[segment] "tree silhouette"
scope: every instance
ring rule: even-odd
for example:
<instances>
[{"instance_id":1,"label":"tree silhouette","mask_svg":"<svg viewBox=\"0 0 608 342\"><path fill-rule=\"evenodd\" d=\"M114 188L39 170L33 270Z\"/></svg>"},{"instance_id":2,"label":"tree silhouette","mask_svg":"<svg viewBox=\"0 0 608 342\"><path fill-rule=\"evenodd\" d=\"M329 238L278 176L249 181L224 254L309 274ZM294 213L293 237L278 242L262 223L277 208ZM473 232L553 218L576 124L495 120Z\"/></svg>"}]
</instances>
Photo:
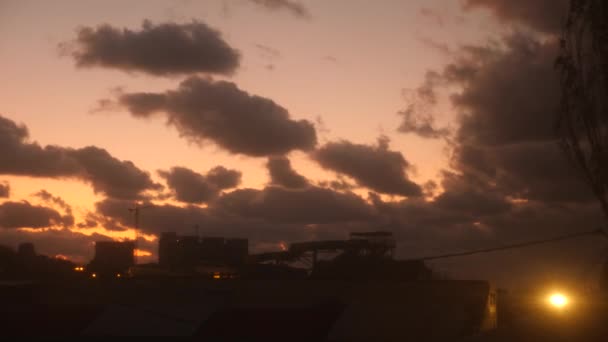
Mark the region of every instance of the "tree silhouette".
<instances>
[{"instance_id":1,"label":"tree silhouette","mask_svg":"<svg viewBox=\"0 0 608 342\"><path fill-rule=\"evenodd\" d=\"M606 217L608 218L608 75L608 0L571 0L569 12L560 41L560 54L556 61L556 67L560 75L561 91L561 104L556 124L561 146L577 167L581 169L586 182L591 186L594 194L599 200Z\"/></svg>"}]
</instances>

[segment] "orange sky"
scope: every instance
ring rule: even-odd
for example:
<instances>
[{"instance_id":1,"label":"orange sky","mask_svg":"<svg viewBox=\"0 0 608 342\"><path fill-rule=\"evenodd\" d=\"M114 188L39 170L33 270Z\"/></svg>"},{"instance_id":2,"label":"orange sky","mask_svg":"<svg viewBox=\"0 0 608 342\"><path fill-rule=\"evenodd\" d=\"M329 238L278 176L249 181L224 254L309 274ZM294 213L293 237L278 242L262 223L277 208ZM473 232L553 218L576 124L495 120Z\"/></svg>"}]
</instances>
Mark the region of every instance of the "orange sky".
<instances>
[{"instance_id":1,"label":"orange sky","mask_svg":"<svg viewBox=\"0 0 608 342\"><path fill-rule=\"evenodd\" d=\"M161 117L144 120L134 118L124 109L98 109L98 100L114 96L117 87L126 92L160 92L176 88L185 77L159 77L105 68L77 68L71 58L61 55L57 44L74 39L77 27L104 24L138 30L145 18L157 23L172 21L180 23L199 20L220 31L226 42L241 53L240 66L232 76L212 76L233 82L246 92L271 99L288 110L292 120L306 119L315 123L319 144L344 139L357 144L374 144L380 135L389 136L391 150L399 151L414 167L409 177L418 184L439 180L438 172L447 167L448 144L442 139L426 139L396 131L402 119L397 113L408 105L402 93L423 83L426 70L440 68L452 57L445 52L465 44L479 44L507 29L484 11L463 11L460 0L397 0L374 2L365 0L301 1L311 13L311 18L296 18L288 12L264 10L245 0L180 1L54 1L0 0L0 107L0 115L28 127L31 140L41 144L77 148L93 145L105 149L115 158L132 161L137 167L150 173L156 182L165 182L156 172L181 165L203 174L218 164L243 173L240 188L262 188L269 180L265 159L231 154L210 142L202 146L190 143ZM77 224L104 196L94 193L90 185L74 179L51 179L0 175L0 181L9 181L11 188L10 201L26 200L42 204L31 195L42 189L62 198L73 207ZM336 179L334 173L323 169L304 152L295 151L288 154L294 169L314 182ZM444 98L432 111L438 126L455 128L457 118ZM87 234L97 233L119 238L133 237L133 231L113 232L100 227L93 229L72 229ZM368 189L360 189L355 192L366 199Z\"/></svg>"},{"instance_id":2,"label":"orange sky","mask_svg":"<svg viewBox=\"0 0 608 342\"><path fill-rule=\"evenodd\" d=\"M104 148L119 159L129 160L149 172L181 165L202 172L218 164L243 170L243 186L259 188L268 180L263 159L229 155L211 144L202 148L186 143L175 130L165 126L162 119L142 121L120 113L104 112L90 113L99 99L108 96L113 88L122 87L130 91L158 91L174 88L179 79L165 79L101 69L77 70L70 59L60 57L56 44L72 38L78 26L106 23L137 29L145 17L155 21L201 19L221 31L228 42L241 51L244 59L241 67L231 80L250 93L268 97L288 109L293 118L314 120L320 116L328 132L319 132L322 140L345 139L358 143L373 143L380 134L390 136L392 148L402 152L418 171L412 178L420 182L434 178L437 170L445 165L442 142L425 140L395 132L400 119L395 113L406 106L400 89L416 87L421 81L424 71L444 61L444 56L420 42L420 38L458 42L480 39L474 32L484 21L473 16L465 25L455 23L460 12L456 3L448 5L441 1L390 1L381 6L369 6L367 1L311 1L309 6L315 17L310 20L295 20L289 16L265 12L238 1L174 2L150 1L129 2L111 1L84 4L78 1L59 1L51 3L36 1L3 1L0 13L0 72L7 81L0 84L1 113L10 119L26 124L33 140L46 144L74 147L94 145ZM91 190L77 182L5 177L10 180L16 198L24 198L43 187L78 207L90 209L95 198ZM320 180L331 178L332 174L323 170L296 151L292 156L294 168L310 178ZM447 27L438 27L436 22L419 14L422 8L437 8L445 17ZM278 50L280 55L268 60L257 47L257 43ZM449 113L438 113L441 124L449 121ZM266 70L265 64L274 64L274 71ZM334 57L335 61L327 61L326 56Z\"/></svg>"}]
</instances>

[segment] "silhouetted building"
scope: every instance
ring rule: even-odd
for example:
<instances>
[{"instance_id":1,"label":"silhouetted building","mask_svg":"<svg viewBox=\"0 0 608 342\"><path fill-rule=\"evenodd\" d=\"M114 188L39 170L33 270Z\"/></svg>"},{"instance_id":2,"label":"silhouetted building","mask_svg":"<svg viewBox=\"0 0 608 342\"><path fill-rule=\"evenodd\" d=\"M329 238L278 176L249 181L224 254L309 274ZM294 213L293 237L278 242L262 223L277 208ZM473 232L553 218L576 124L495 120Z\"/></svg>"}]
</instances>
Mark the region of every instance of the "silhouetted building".
<instances>
[{"instance_id":1,"label":"silhouetted building","mask_svg":"<svg viewBox=\"0 0 608 342\"><path fill-rule=\"evenodd\" d=\"M159 265L166 268L172 268L176 266L178 255L178 238L176 232L165 232L160 235L159 241L158 251L159 261Z\"/></svg>"},{"instance_id":2,"label":"silhouetted building","mask_svg":"<svg viewBox=\"0 0 608 342\"><path fill-rule=\"evenodd\" d=\"M396 243L392 233L384 231L377 231L373 232L368 232L350 233L350 240L330 240L312 241L292 243L287 250L261 253L249 256L253 262L264 262L273 261L278 264L302 261L312 266L313 270L317 265L320 254L333 253L341 253L340 256L348 258L350 260L360 260L366 263L375 263L393 261L395 247Z\"/></svg>"},{"instance_id":3,"label":"silhouetted building","mask_svg":"<svg viewBox=\"0 0 608 342\"><path fill-rule=\"evenodd\" d=\"M206 237L202 239L200 247L201 253L201 258L207 262L216 263L220 263L225 262L225 239L222 237Z\"/></svg>"},{"instance_id":4,"label":"silhouetted building","mask_svg":"<svg viewBox=\"0 0 608 342\"><path fill-rule=\"evenodd\" d=\"M166 232L161 234L158 247L159 255L159 265L168 269L193 269L197 266L206 265L241 266L247 261L248 253L248 239L234 238L226 239L222 237L205 237L201 239L197 236L180 236L173 232Z\"/></svg>"},{"instance_id":5,"label":"silhouetted building","mask_svg":"<svg viewBox=\"0 0 608 342\"><path fill-rule=\"evenodd\" d=\"M100 273L119 273L126 272L128 268L134 265L134 253L135 245L133 241L99 241L95 243L95 255L88 268L92 271Z\"/></svg>"},{"instance_id":6,"label":"silhouetted building","mask_svg":"<svg viewBox=\"0 0 608 342\"><path fill-rule=\"evenodd\" d=\"M200 249L199 238L196 236L180 236L177 241L177 265L183 267L192 267L196 265L200 262Z\"/></svg>"},{"instance_id":7,"label":"silhouetted building","mask_svg":"<svg viewBox=\"0 0 608 342\"><path fill-rule=\"evenodd\" d=\"M229 264L234 265L241 265L246 263L249 252L248 247L248 240L241 238L235 238L231 239L225 239L225 259Z\"/></svg>"}]
</instances>

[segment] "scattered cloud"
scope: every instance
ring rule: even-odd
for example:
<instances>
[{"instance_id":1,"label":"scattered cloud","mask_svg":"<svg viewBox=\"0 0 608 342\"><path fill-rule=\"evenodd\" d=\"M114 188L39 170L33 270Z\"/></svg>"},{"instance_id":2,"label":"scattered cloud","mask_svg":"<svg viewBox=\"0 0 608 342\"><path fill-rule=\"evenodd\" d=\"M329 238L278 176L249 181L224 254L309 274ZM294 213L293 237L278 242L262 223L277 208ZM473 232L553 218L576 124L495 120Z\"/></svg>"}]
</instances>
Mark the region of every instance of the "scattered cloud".
<instances>
[{"instance_id":1,"label":"scattered cloud","mask_svg":"<svg viewBox=\"0 0 608 342\"><path fill-rule=\"evenodd\" d=\"M228 169L222 166L216 166L208 171L206 178L210 183L223 190L224 189L234 188L238 186L241 182L242 174L240 171L232 169Z\"/></svg>"},{"instance_id":2,"label":"scattered cloud","mask_svg":"<svg viewBox=\"0 0 608 342\"><path fill-rule=\"evenodd\" d=\"M61 198L62 197L52 195L51 193L43 189L34 194L33 196L37 197L48 203L56 205L67 212L71 213L72 209L70 205Z\"/></svg>"},{"instance_id":3,"label":"scattered cloud","mask_svg":"<svg viewBox=\"0 0 608 342\"><path fill-rule=\"evenodd\" d=\"M262 190L248 189L240 189L224 195L212 204L211 208L223 212L237 214L244 217L263 219L270 222L289 223L316 224L358 221L368 221L374 219L374 210L363 199L352 193L339 193L329 189L315 187L311 186L303 189L291 189L271 186Z\"/></svg>"},{"instance_id":4,"label":"scattered cloud","mask_svg":"<svg viewBox=\"0 0 608 342\"><path fill-rule=\"evenodd\" d=\"M127 93L120 96L118 102L127 107L133 116L146 118L160 112L166 115L168 125L175 126L182 136L198 142L209 140L214 142L219 146L232 153L258 157L263 156L284 154L293 150L311 150L316 144L316 133L313 124L306 120L292 120L287 110L269 99L250 94L238 88L234 83L223 81L214 81L208 78L190 77L181 83L178 89L159 93Z\"/></svg>"},{"instance_id":5,"label":"scattered cloud","mask_svg":"<svg viewBox=\"0 0 608 342\"><path fill-rule=\"evenodd\" d=\"M74 224L74 218L71 206L60 197L59 196L55 196L43 189L32 195L41 199L46 203L59 208L63 210L65 214L63 217L64 225L72 227Z\"/></svg>"},{"instance_id":6,"label":"scattered cloud","mask_svg":"<svg viewBox=\"0 0 608 342\"><path fill-rule=\"evenodd\" d=\"M117 69L130 72L141 72L157 76L163 76L182 75L196 73L211 73L229 75L233 74L240 64L240 53L223 40L220 32L199 21L181 24L171 23L154 24L149 20L144 20L140 30L136 31L126 28L117 28L107 24L100 25L95 28L89 27L82 27L77 30L77 38L73 41L60 44L60 50L65 54L71 55L75 61L77 66L85 68L98 66Z\"/></svg>"},{"instance_id":7,"label":"scattered cloud","mask_svg":"<svg viewBox=\"0 0 608 342\"><path fill-rule=\"evenodd\" d=\"M327 187L334 190L339 191L350 191L357 188L357 186L356 185L351 183L342 177L343 176L338 175L337 179L336 179L329 181L322 181L318 182L319 186L322 187Z\"/></svg>"},{"instance_id":8,"label":"scattered cloud","mask_svg":"<svg viewBox=\"0 0 608 342\"><path fill-rule=\"evenodd\" d=\"M553 66L558 50L558 42L554 39L539 40L531 34L513 33L506 36L500 41L493 41L483 45L462 46L459 51L441 71L428 71L426 80L420 88L430 102L436 102L437 88L450 87L457 90L450 94L451 104L459 114L457 118L458 127L451 142L452 146L451 167L470 179L477 179L500 192L502 197L523 198L551 203L558 202L588 202L593 200L593 196L561 151L553 127L554 118L559 106L559 80Z\"/></svg>"},{"instance_id":9,"label":"scattered cloud","mask_svg":"<svg viewBox=\"0 0 608 342\"><path fill-rule=\"evenodd\" d=\"M56 178L75 178L91 184L94 191L112 197L133 199L141 196L145 190L158 190L161 186L153 182L148 173L139 169L131 161L122 161L112 156L106 150L93 146L76 149L50 145L42 147L35 142L28 142L29 134L26 126L18 124L7 118L0 116L0 174Z\"/></svg>"},{"instance_id":10,"label":"scattered cloud","mask_svg":"<svg viewBox=\"0 0 608 342\"><path fill-rule=\"evenodd\" d=\"M275 245L280 240L288 241L309 240L313 238L311 230L306 228L305 224L300 223L270 222L258 217L261 215L241 215L234 210L230 210L226 207L213 209L191 205L179 206L166 204L164 205L153 205L146 209L145 215L140 216L140 228L147 233L158 235L162 232L171 231L181 234L192 234L195 224L201 227L200 234L204 236L242 237L250 239L250 251L255 252L261 246ZM96 204L97 214L109 217L126 226L132 222L132 217L124 209L129 203L121 200L107 199ZM251 190L259 192L261 190Z\"/></svg>"},{"instance_id":11,"label":"scattered cloud","mask_svg":"<svg viewBox=\"0 0 608 342\"><path fill-rule=\"evenodd\" d=\"M485 8L489 10L500 20L506 23L516 23L525 25L541 32L550 33L559 33L564 23L570 0L546 0L524 1L500 0L464 0L463 5L466 10L477 8Z\"/></svg>"},{"instance_id":12,"label":"scattered cloud","mask_svg":"<svg viewBox=\"0 0 608 342\"><path fill-rule=\"evenodd\" d=\"M448 128L436 128L435 126L434 117L429 114L425 115L415 111L413 103L406 109L397 113L402 116L403 120L401 124L398 128L398 131L402 133L412 133L424 138L429 138L433 139L447 137L450 132Z\"/></svg>"},{"instance_id":13,"label":"scattered cloud","mask_svg":"<svg viewBox=\"0 0 608 342\"><path fill-rule=\"evenodd\" d=\"M266 164L271 180L270 184L282 186L288 188L303 188L309 186L309 181L303 176L298 173L292 168L290 160L286 157L282 156L269 157L269 158Z\"/></svg>"},{"instance_id":14,"label":"scattered cloud","mask_svg":"<svg viewBox=\"0 0 608 342\"><path fill-rule=\"evenodd\" d=\"M325 144L313 153L313 158L324 168L351 177L360 185L382 193L412 197L422 196L422 188L408 178L406 171L412 167L400 152L389 150L387 138L380 138L376 146L357 144L344 140Z\"/></svg>"},{"instance_id":15,"label":"scattered cloud","mask_svg":"<svg viewBox=\"0 0 608 342\"><path fill-rule=\"evenodd\" d=\"M184 167L174 167L169 171L159 171L160 176L165 178L169 187L174 193L176 199L182 202L189 203L203 203L215 198L220 194L221 190L236 187L240 183L241 177L241 172L234 170L229 170L221 166L217 166L209 171L207 175L203 175Z\"/></svg>"},{"instance_id":16,"label":"scattered cloud","mask_svg":"<svg viewBox=\"0 0 608 342\"><path fill-rule=\"evenodd\" d=\"M33 205L26 201L17 202L8 201L0 204L0 228L47 228L57 226L65 226L73 222L73 216L70 223L69 217L67 220L58 212L51 208Z\"/></svg>"},{"instance_id":17,"label":"scattered cloud","mask_svg":"<svg viewBox=\"0 0 608 342\"><path fill-rule=\"evenodd\" d=\"M311 15L309 11L305 6L300 3L296 1L290 0L248 0L251 2L261 7L271 10L284 10L289 12L293 15L298 18L305 19L310 19Z\"/></svg>"}]
</instances>

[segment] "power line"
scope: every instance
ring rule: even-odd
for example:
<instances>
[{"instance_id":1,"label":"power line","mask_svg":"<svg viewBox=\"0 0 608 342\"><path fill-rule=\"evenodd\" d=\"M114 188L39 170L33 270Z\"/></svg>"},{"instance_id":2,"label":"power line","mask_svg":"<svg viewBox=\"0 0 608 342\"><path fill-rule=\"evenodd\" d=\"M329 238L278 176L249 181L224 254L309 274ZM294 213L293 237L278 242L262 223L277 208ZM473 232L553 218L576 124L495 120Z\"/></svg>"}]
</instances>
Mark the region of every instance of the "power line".
<instances>
[{"instance_id":1,"label":"power line","mask_svg":"<svg viewBox=\"0 0 608 342\"><path fill-rule=\"evenodd\" d=\"M576 238L588 235L592 235L599 234L608 239L608 234L601 228L600 228L590 231L569 234L551 238L548 239L536 240L520 243L490 248L469 251L445 254L433 256L429 256L420 258L413 258L416 260L424 261L438 259L454 257L465 256L476 254L485 253L504 250L525 247L539 244L543 244L553 242L569 239Z\"/></svg>"}]
</instances>

